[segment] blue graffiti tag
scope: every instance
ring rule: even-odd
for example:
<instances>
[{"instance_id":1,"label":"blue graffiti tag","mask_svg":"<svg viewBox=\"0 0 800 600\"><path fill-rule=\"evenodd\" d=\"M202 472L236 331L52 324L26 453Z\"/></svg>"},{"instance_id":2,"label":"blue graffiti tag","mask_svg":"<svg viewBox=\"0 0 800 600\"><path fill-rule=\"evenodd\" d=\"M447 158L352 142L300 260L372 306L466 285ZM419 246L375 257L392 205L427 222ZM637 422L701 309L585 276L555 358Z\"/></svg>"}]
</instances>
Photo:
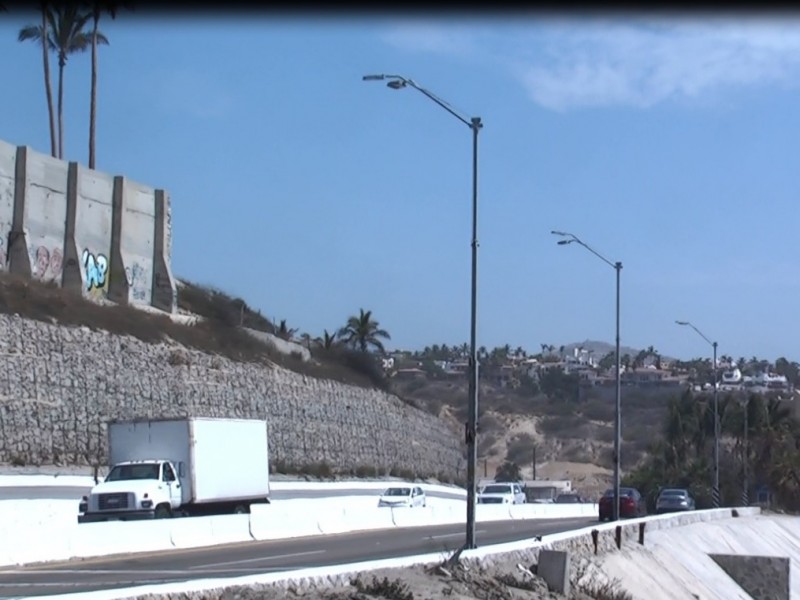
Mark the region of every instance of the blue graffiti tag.
<instances>
[{"instance_id":1,"label":"blue graffiti tag","mask_svg":"<svg viewBox=\"0 0 800 600\"><path fill-rule=\"evenodd\" d=\"M88 249L84 249L82 256L82 263L85 269L86 283L86 288L88 292L94 289L104 289L106 282L106 278L108 267L108 261L105 255L101 254L95 255L90 253Z\"/></svg>"}]
</instances>

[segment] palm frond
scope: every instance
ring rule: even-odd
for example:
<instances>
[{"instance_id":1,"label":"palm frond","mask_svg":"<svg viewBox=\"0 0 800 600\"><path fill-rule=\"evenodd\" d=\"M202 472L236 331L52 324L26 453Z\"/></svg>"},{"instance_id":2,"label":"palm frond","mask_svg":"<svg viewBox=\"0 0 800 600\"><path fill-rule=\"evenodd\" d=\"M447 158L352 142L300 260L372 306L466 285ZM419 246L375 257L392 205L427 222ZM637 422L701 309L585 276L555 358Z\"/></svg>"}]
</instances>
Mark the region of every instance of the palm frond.
<instances>
[{"instance_id":1,"label":"palm frond","mask_svg":"<svg viewBox=\"0 0 800 600\"><path fill-rule=\"evenodd\" d=\"M18 36L18 41L20 42L32 40L37 41L41 41L42 37L42 30L41 26L32 25L28 25L20 30Z\"/></svg>"}]
</instances>

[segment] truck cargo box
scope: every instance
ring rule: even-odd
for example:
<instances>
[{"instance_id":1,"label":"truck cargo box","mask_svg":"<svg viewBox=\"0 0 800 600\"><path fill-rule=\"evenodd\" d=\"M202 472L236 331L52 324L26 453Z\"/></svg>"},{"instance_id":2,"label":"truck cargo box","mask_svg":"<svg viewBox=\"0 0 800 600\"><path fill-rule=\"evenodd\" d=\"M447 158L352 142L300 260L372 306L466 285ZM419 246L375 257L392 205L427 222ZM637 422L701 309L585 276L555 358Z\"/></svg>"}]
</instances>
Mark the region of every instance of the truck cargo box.
<instances>
[{"instance_id":1,"label":"truck cargo box","mask_svg":"<svg viewBox=\"0 0 800 600\"><path fill-rule=\"evenodd\" d=\"M171 460L178 470L183 504L196 504L222 502L241 499L264 498L269 497L269 473L267 423L263 420L204 418L191 418L143 420L113 422L109 426L110 465L125 461L146 460Z\"/></svg>"}]
</instances>

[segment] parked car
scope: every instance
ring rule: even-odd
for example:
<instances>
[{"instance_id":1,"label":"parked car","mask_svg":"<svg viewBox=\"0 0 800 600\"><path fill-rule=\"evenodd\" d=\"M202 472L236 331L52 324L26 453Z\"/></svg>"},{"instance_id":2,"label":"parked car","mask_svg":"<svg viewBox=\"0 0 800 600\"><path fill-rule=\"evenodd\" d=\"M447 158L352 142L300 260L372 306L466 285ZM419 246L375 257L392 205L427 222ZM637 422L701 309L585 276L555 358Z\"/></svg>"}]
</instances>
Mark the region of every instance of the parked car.
<instances>
[{"instance_id":1,"label":"parked car","mask_svg":"<svg viewBox=\"0 0 800 600\"><path fill-rule=\"evenodd\" d=\"M686 488L665 488L660 492L656 502L656 512L660 514L668 512L689 511L695 510L696 504L694 499Z\"/></svg>"},{"instance_id":2,"label":"parked car","mask_svg":"<svg viewBox=\"0 0 800 600\"><path fill-rule=\"evenodd\" d=\"M577 503L583 503L584 501L580 495L573 493L563 493L565 494L560 494L555 498L554 503L560 504Z\"/></svg>"},{"instance_id":3,"label":"parked car","mask_svg":"<svg viewBox=\"0 0 800 600\"><path fill-rule=\"evenodd\" d=\"M424 490L418 486L392 486L383 491L378 502L378 507L426 507L426 496Z\"/></svg>"},{"instance_id":4,"label":"parked car","mask_svg":"<svg viewBox=\"0 0 800 600\"><path fill-rule=\"evenodd\" d=\"M522 504L526 502L526 496L519 483L491 483L483 487L478 494L477 499L477 503L484 504Z\"/></svg>"},{"instance_id":5,"label":"parked car","mask_svg":"<svg viewBox=\"0 0 800 600\"><path fill-rule=\"evenodd\" d=\"M632 518L646 516L647 512L646 503L645 499L637 489L628 487L620 487L619 492L619 514L620 518ZM604 493L599 502L599 521L611 520L613 515L614 490L611 488Z\"/></svg>"}]
</instances>

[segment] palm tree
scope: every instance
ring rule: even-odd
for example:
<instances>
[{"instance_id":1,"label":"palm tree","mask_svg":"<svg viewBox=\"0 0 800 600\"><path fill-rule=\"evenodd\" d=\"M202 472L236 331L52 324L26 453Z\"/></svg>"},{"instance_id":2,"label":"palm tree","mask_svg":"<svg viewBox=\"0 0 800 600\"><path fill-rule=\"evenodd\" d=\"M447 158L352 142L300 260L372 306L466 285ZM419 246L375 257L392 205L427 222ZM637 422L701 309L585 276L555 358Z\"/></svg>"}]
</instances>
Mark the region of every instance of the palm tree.
<instances>
[{"instance_id":1,"label":"palm tree","mask_svg":"<svg viewBox=\"0 0 800 600\"><path fill-rule=\"evenodd\" d=\"M336 345L336 341L337 335L335 331L332 335L325 329L322 337L315 340L322 348L328 350L332 348Z\"/></svg>"},{"instance_id":2,"label":"palm tree","mask_svg":"<svg viewBox=\"0 0 800 600\"><path fill-rule=\"evenodd\" d=\"M308 350L312 349L311 348L311 345L312 339L311 335L307 333L303 333L300 337L301 341L305 344Z\"/></svg>"},{"instance_id":3,"label":"palm tree","mask_svg":"<svg viewBox=\"0 0 800 600\"><path fill-rule=\"evenodd\" d=\"M127 3L110 1L94 0L91 4L92 31L91 38L92 58L91 75L90 118L89 141L89 168L95 169L96 113L98 57L97 50L98 43L108 45L108 40L98 29L99 21L103 13L107 13L112 19L116 18L117 10L122 6L130 9L132 7Z\"/></svg>"},{"instance_id":4,"label":"palm tree","mask_svg":"<svg viewBox=\"0 0 800 600\"><path fill-rule=\"evenodd\" d=\"M280 338L288 341L291 340L298 330L297 328L288 328L287 322L284 318L283 320L281 320L277 329L276 334Z\"/></svg>"},{"instance_id":5,"label":"palm tree","mask_svg":"<svg viewBox=\"0 0 800 600\"><path fill-rule=\"evenodd\" d=\"M385 352L381 339L389 340L391 338L388 332L380 328L378 322L373 320L371 311L365 311L362 307L358 316L353 316L349 317L347 324L339 330L338 335L345 343L358 348L362 352L367 352L371 346L382 353Z\"/></svg>"},{"instance_id":6,"label":"palm tree","mask_svg":"<svg viewBox=\"0 0 800 600\"><path fill-rule=\"evenodd\" d=\"M63 85L64 69L69 55L78 52L84 51L91 45L92 35L84 30L92 13L83 13L79 5L72 3L67 3L56 7L47 13L52 31L52 42L58 55L59 65L58 102L58 158L63 158ZM107 43L106 39L101 33L97 31L98 41L101 37Z\"/></svg>"},{"instance_id":7,"label":"palm tree","mask_svg":"<svg viewBox=\"0 0 800 600\"><path fill-rule=\"evenodd\" d=\"M57 157L57 148L55 124L49 58L49 54L51 50L55 50L55 45L47 23L50 19L48 2L42 2L40 6L40 11L42 15L42 21L40 25L29 25L20 30L18 37L19 42L30 40L41 44L43 57L43 67L45 82L45 87L49 119L49 127L51 146L51 156Z\"/></svg>"}]
</instances>

